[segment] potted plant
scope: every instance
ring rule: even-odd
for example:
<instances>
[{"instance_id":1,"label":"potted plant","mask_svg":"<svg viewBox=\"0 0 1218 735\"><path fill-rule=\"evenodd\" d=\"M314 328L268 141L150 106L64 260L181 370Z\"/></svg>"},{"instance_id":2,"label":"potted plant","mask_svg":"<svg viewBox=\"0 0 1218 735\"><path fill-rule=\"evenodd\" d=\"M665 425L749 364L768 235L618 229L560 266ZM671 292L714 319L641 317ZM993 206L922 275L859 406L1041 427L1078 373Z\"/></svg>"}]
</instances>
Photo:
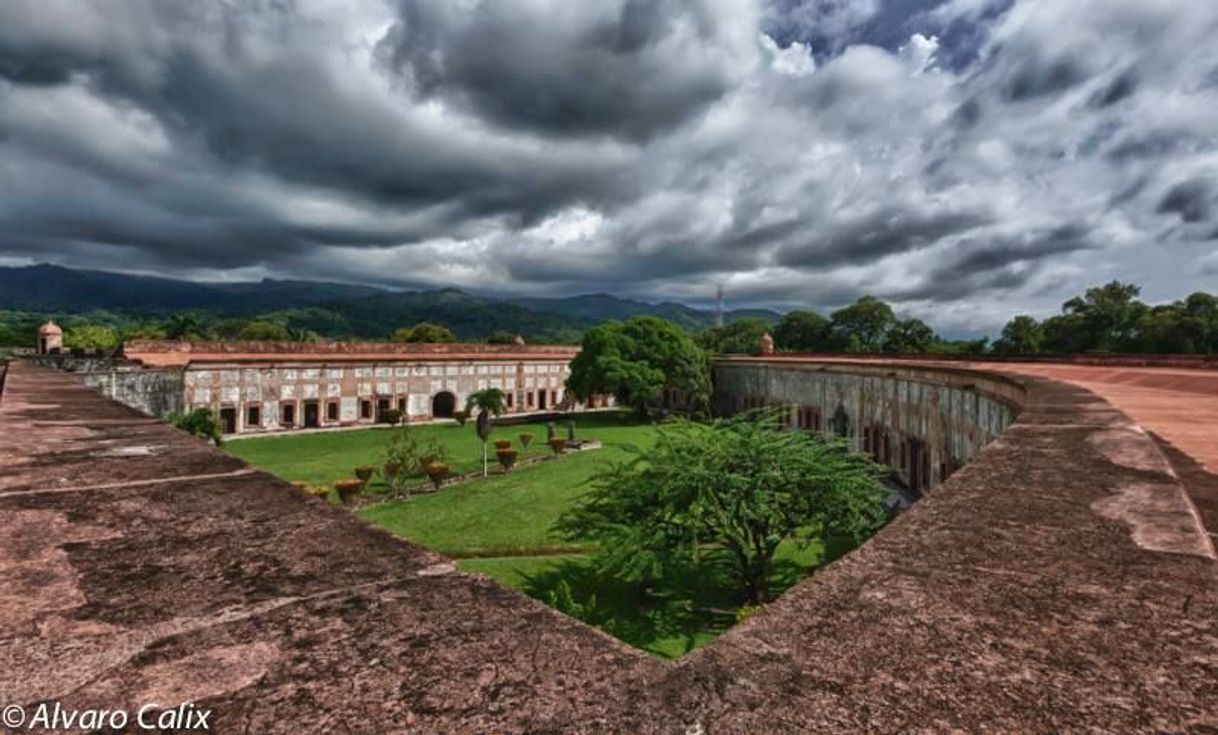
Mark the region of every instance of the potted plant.
<instances>
[{"instance_id":1,"label":"potted plant","mask_svg":"<svg viewBox=\"0 0 1218 735\"><path fill-rule=\"evenodd\" d=\"M435 490L439 490L445 479L447 479L450 473L450 469L447 464L440 462L435 462L425 465L424 470L429 479L432 483Z\"/></svg>"},{"instance_id":2,"label":"potted plant","mask_svg":"<svg viewBox=\"0 0 1218 735\"><path fill-rule=\"evenodd\" d=\"M354 471L357 478L365 485L369 482L375 469L371 466L365 465L364 466L356 467Z\"/></svg>"},{"instance_id":3,"label":"potted plant","mask_svg":"<svg viewBox=\"0 0 1218 735\"><path fill-rule=\"evenodd\" d=\"M341 501L345 504L361 490L364 488L365 481L358 479L345 479L337 481L334 485L334 489L338 494Z\"/></svg>"},{"instance_id":4,"label":"potted plant","mask_svg":"<svg viewBox=\"0 0 1218 735\"><path fill-rule=\"evenodd\" d=\"M321 486L311 486L303 488L305 492L315 497L324 498L329 495L329 489Z\"/></svg>"},{"instance_id":5,"label":"potted plant","mask_svg":"<svg viewBox=\"0 0 1218 735\"><path fill-rule=\"evenodd\" d=\"M548 441L548 443L555 455L559 455L564 452L566 445L566 440L557 437Z\"/></svg>"},{"instance_id":6,"label":"potted plant","mask_svg":"<svg viewBox=\"0 0 1218 735\"><path fill-rule=\"evenodd\" d=\"M515 449L507 448L501 448L496 450L496 456L498 460L503 467L505 472L510 472L516 462L518 454Z\"/></svg>"},{"instance_id":7,"label":"potted plant","mask_svg":"<svg viewBox=\"0 0 1218 735\"><path fill-rule=\"evenodd\" d=\"M529 446L533 439L533 434L525 432L527 433L520 433L518 437L523 450L527 451Z\"/></svg>"},{"instance_id":8,"label":"potted plant","mask_svg":"<svg viewBox=\"0 0 1218 735\"><path fill-rule=\"evenodd\" d=\"M511 440L494 440L496 451L508 449L511 449Z\"/></svg>"}]
</instances>

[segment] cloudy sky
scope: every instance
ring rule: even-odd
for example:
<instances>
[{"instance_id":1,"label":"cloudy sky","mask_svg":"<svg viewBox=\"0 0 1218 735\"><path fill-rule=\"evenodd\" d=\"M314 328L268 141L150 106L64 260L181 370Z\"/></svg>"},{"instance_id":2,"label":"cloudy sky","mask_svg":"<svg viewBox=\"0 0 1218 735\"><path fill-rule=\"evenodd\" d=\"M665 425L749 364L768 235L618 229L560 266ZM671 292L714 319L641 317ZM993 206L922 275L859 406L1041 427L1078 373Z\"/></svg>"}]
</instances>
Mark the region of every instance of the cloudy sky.
<instances>
[{"instance_id":1,"label":"cloudy sky","mask_svg":"<svg viewBox=\"0 0 1218 735\"><path fill-rule=\"evenodd\" d=\"M0 263L54 262L72 266L212 279L288 276L407 286L455 286L483 293L558 295L594 292L704 304L722 282L733 305L829 308L868 292L882 296L950 333L995 328L1014 312L1048 313L1086 286L1117 278L1140 282L1149 301L1218 287L1218 1L1194 0L421 0L196 2L192 0L4 0L0 5Z\"/></svg>"}]
</instances>

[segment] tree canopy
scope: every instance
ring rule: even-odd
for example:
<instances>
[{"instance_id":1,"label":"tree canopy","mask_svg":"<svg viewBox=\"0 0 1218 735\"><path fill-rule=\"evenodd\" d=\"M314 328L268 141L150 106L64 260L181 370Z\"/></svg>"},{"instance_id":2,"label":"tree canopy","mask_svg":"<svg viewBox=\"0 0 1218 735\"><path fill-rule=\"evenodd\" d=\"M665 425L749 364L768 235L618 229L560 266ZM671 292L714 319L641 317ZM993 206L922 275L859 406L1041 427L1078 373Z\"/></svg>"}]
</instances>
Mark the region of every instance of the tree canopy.
<instances>
[{"instance_id":1,"label":"tree canopy","mask_svg":"<svg viewBox=\"0 0 1218 735\"><path fill-rule=\"evenodd\" d=\"M708 352L720 354L759 354L762 336L770 332L770 324L763 319L747 316L720 327L716 326L704 331L696 337L698 344Z\"/></svg>"},{"instance_id":2,"label":"tree canopy","mask_svg":"<svg viewBox=\"0 0 1218 735\"><path fill-rule=\"evenodd\" d=\"M564 514L557 523L557 531L567 539L597 542L596 563L604 573L646 583L671 565L688 563L706 552L719 549L727 557L745 599L752 604L766 601L774 553L785 539L803 543L833 534L863 538L884 522L886 515L879 467L841 442L815 433L780 430L774 413L761 412L704 424L682 421L662 427L654 448L630 448L630 459L614 463L594 479L593 488L580 505Z\"/></svg>"},{"instance_id":3,"label":"tree canopy","mask_svg":"<svg viewBox=\"0 0 1218 735\"><path fill-rule=\"evenodd\" d=\"M775 327L773 334L777 346L781 349L798 352L828 351L834 349L834 343L832 335L832 323L824 316L808 311L795 310L785 314Z\"/></svg>"},{"instance_id":4,"label":"tree canopy","mask_svg":"<svg viewBox=\"0 0 1218 735\"><path fill-rule=\"evenodd\" d=\"M444 326L426 322L422 322L411 327L400 328L391 335L390 341L400 343L448 343L456 341L456 336L451 330Z\"/></svg>"},{"instance_id":5,"label":"tree canopy","mask_svg":"<svg viewBox=\"0 0 1218 735\"><path fill-rule=\"evenodd\" d=\"M896 316L890 305L872 296L863 296L853 304L834 311L831 315L835 339L841 349L851 352L880 352L887 332L896 322Z\"/></svg>"},{"instance_id":6,"label":"tree canopy","mask_svg":"<svg viewBox=\"0 0 1218 735\"><path fill-rule=\"evenodd\" d=\"M590 329L585 333L580 352L572 362L567 388L582 400L596 394L613 394L620 404L631 406L640 414L646 414L661 401L665 387L683 390L693 409L706 412L709 405L710 387L708 359L705 352L679 327L656 317L631 317L623 322L611 321Z\"/></svg>"}]
</instances>

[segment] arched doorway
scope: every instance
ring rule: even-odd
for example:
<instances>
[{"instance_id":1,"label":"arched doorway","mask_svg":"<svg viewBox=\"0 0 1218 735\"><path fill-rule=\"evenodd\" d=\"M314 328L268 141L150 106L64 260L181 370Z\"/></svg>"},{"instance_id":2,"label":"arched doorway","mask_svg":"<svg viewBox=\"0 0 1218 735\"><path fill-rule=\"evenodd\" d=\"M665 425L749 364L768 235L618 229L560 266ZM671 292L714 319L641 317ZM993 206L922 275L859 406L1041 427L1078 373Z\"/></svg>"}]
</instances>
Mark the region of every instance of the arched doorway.
<instances>
[{"instance_id":1,"label":"arched doorway","mask_svg":"<svg viewBox=\"0 0 1218 735\"><path fill-rule=\"evenodd\" d=\"M434 396L432 402L432 414L433 418L452 418L455 410L456 399L454 394L447 391L443 391Z\"/></svg>"}]
</instances>

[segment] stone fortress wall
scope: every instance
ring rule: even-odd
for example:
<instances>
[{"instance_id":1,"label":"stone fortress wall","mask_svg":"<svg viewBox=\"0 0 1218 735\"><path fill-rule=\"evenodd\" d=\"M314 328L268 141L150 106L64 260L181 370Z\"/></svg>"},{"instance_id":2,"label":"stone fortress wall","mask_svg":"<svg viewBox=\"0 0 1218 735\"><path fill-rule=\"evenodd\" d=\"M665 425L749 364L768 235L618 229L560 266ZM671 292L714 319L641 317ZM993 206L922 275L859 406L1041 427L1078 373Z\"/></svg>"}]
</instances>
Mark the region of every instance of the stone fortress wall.
<instances>
[{"instance_id":1,"label":"stone fortress wall","mask_svg":"<svg viewBox=\"0 0 1218 735\"><path fill-rule=\"evenodd\" d=\"M876 461L893 469L907 488L917 494L936 486L971 460L1013 422L1025 399L1025 389L1014 381L1000 376L950 368L903 364L871 365L843 362L786 362L773 358L724 358L714 362L715 412L726 415L763 407L776 408L788 426L849 438L857 450L871 455Z\"/></svg>"},{"instance_id":2,"label":"stone fortress wall","mask_svg":"<svg viewBox=\"0 0 1218 735\"><path fill-rule=\"evenodd\" d=\"M483 576L461 574L448 560L402 541L188 436L101 397L69 375L14 361L0 395L0 568L20 604L0 605L0 656L12 664L0 683L0 699L29 709L42 702L135 709L159 691L212 709L217 732L296 733L309 728L360 732L630 733L921 732L1204 732L1218 723L1218 585L1211 531L1218 527L1218 481L1199 466L1218 466L1218 401L1213 372L1139 369L1103 371L1023 365L978 369L838 361L840 367L772 356L767 367L737 359L718 363L719 395L792 402L808 413L815 390L835 391L855 428L882 421L869 397L893 390L886 429L921 432L953 457L970 453L1003 419L997 407L967 412L971 393L1020 411L1014 422L967 465L860 547L818 572L712 643L675 662L662 662ZM917 396L953 410L916 412ZM1175 436L1191 456L1158 441L1158 436ZM864 394L852 413L851 390Z\"/></svg>"}]
</instances>

